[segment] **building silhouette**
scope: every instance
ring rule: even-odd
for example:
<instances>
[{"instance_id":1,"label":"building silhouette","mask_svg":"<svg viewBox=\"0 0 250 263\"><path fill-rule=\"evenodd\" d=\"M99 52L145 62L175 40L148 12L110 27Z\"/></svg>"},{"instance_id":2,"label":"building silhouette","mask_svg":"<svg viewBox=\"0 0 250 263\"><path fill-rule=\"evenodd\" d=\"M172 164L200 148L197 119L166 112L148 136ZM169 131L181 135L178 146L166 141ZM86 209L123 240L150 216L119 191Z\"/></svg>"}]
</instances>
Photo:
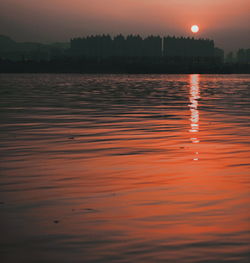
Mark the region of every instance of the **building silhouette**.
<instances>
[{"instance_id":1,"label":"building silhouette","mask_svg":"<svg viewBox=\"0 0 250 263\"><path fill-rule=\"evenodd\" d=\"M239 49L236 55L237 62L241 64L250 64L250 49Z\"/></svg>"},{"instance_id":2,"label":"building silhouette","mask_svg":"<svg viewBox=\"0 0 250 263\"><path fill-rule=\"evenodd\" d=\"M149 36L143 39L140 35L128 35L126 38L122 35L118 35L113 38L109 35L98 35L94 36L92 35L87 37L71 39L71 54L76 56L101 58L114 57L165 57L179 57L183 58L198 57L213 57L217 56L222 57L223 55L220 49L215 48L213 40L205 39L199 39L179 37L172 37L168 36L163 38L159 36Z\"/></svg>"},{"instance_id":3,"label":"building silhouette","mask_svg":"<svg viewBox=\"0 0 250 263\"><path fill-rule=\"evenodd\" d=\"M215 55L214 50L214 41L207 39L197 39L191 38L177 37L173 37L167 36L169 37L164 37L163 42L163 55L167 57L211 57Z\"/></svg>"},{"instance_id":4,"label":"building silhouette","mask_svg":"<svg viewBox=\"0 0 250 263\"><path fill-rule=\"evenodd\" d=\"M144 39L143 46L143 56L148 57L161 57L162 55L162 38L158 36L148 36L148 37Z\"/></svg>"}]
</instances>

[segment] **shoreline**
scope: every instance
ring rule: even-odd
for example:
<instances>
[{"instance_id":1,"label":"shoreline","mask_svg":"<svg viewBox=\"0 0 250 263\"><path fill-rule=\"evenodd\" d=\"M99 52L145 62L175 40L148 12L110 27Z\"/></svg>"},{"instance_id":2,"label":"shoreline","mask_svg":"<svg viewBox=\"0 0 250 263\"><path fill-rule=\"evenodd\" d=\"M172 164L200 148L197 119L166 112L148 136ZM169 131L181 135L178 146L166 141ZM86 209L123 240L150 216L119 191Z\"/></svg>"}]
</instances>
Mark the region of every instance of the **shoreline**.
<instances>
[{"instance_id":1,"label":"shoreline","mask_svg":"<svg viewBox=\"0 0 250 263\"><path fill-rule=\"evenodd\" d=\"M90 59L82 58L69 58L49 60L23 60L19 61L7 60L0 60L0 73L55 73L74 74L72 73L81 74L250 74L250 64L232 63L227 63L220 61L216 58L212 59L208 58L191 58L187 59L183 58L163 58L165 59L157 58L153 59L124 57L125 58L94 58Z\"/></svg>"}]
</instances>

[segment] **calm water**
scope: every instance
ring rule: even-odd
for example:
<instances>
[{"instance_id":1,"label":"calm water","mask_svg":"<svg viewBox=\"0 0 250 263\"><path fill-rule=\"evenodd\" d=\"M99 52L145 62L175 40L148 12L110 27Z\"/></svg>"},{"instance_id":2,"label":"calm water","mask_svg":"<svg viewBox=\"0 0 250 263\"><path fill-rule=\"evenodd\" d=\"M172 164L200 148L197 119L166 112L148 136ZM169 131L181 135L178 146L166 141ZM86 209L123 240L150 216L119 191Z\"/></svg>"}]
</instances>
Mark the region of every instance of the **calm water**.
<instances>
[{"instance_id":1,"label":"calm water","mask_svg":"<svg viewBox=\"0 0 250 263\"><path fill-rule=\"evenodd\" d=\"M179 263L214 262L248 262L250 258L250 128L250 75L40 75L0 75L0 110L1 118L0 141L1 150L0 203L0 251L3 262L44 263L48 262L69 263L96 262L175 262Z\"/></svg>"}]
</instances>

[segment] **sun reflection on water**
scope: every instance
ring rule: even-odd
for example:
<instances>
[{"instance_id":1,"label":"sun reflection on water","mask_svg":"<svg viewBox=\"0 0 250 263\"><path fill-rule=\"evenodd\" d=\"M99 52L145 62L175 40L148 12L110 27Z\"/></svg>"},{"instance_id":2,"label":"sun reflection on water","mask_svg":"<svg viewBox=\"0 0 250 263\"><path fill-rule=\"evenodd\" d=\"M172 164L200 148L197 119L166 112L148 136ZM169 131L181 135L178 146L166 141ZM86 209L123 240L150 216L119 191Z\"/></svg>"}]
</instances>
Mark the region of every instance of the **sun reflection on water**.
<instances>
[{"instance_id":1,"label":"sun reflection on water","mask_svg":"<svg viewBox=\"0 0 250 263\"><path fill-rule=\"evenodd\" d=\"M194 75L190 75L190 91L189 95L190 103L189 105L191 114L190 121L191 121L190 125L191 127L189 131L192 135L190 139L191 139L192 143L198 144L200 141L198 137L199 127L199 118L198 101L200 97L199 77L199 75L195 74ZM198 161L199 159L199 153L197 152L195 152L195 156L193 159L194 161Z\"/></svg>"}]
</instances>

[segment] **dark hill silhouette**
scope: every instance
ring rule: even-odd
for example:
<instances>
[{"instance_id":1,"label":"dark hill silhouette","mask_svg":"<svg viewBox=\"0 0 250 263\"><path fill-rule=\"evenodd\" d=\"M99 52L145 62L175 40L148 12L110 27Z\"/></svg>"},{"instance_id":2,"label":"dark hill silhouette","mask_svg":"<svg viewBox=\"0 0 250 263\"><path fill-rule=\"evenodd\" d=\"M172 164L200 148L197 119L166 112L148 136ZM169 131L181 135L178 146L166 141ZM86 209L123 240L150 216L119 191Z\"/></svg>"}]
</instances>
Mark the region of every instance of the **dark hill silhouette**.
<instances>
[{"instance_id":1,"label":"dark hill silhouette","mask_svg":"<svg viewBox=\"0 0 250 263\"><path fill-rule=\"evenodd\" d=\"M44 44L33 42L17 42L8 37L9 36L0 35L0 58L3 59L14 61L31 60L37 61L44 60L49 60L55 57L62 56L65 50L69 49L69 43L60 43Z\"/></svg>"},{"instance_id":2,"label":"dark hill silhouette","mask_svg":"<svg viewBox=\"0 0 250 263\"><path fill-rule=\"evenodd\" d=\"M0 36L0 52L3 53L1 52L6 52L14 50L17 48L17 43L13 40L7 36L1 35Z\"/></svg>"}]
</instances>

